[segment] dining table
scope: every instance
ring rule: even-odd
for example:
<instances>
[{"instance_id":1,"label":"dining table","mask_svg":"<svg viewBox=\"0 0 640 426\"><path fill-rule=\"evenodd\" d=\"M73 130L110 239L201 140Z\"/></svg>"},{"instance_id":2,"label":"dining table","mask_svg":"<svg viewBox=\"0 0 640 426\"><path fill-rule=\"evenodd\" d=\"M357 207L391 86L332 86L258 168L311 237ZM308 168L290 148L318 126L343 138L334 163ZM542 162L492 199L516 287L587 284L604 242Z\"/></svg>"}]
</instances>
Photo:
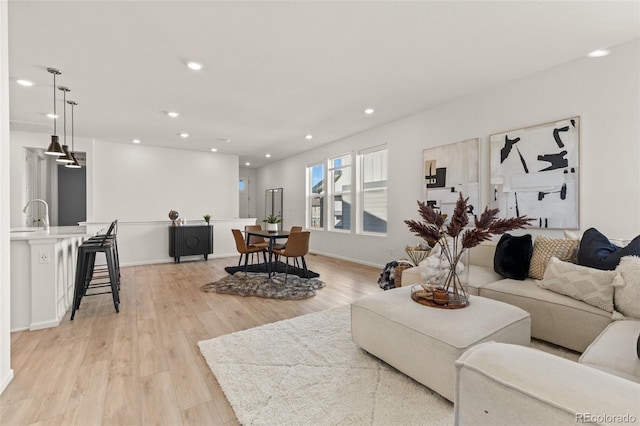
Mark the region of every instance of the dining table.
<instances>
[{"instance_id":1,"label":"dining table","mask_svg":"<svg viewBox=\"0 0 640 426\"><path fill-rule=\"evenodd\" d=\"M291 233L288 231L280 230L276 231L258 230L246 230L246 242L249 246L250 237L255 236L264 238L268 239L269 244L268 249L269 256L267 265L268 277L271 278L272 271L274 271L273 264L273 249L278 239L287 239Z\"/></svg>"}]
</instances>

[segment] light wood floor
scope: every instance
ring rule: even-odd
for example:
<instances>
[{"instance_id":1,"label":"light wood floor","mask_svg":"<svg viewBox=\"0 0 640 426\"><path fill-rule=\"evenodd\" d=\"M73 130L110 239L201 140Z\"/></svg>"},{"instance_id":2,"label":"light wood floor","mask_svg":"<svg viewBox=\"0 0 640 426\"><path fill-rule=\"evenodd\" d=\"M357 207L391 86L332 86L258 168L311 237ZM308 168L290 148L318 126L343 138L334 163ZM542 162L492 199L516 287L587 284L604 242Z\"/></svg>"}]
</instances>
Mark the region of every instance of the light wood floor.
<instances>
[{"instance_id":1,"label":"light wood floor","mask_svg":"<svg viewBox=\"0 0 640 426\"><path fill-rule=\"evenodd\" d=\"M115 314L109 294L84 298L73 322L69 321L69 312L59 327L43 330L12 333L12 367L16 375L0 398L0 425L136 425L143 424L172 425L205 425L238 424L233 411L197 347L198 341L276 321L344 305L364 295L380 291L376 282L381 270L326 257L310 255L306 257L309 268L319 273L326 285L315 297L300 301L286 301L199 292L199 286L226 276L224 266L235 265L237 258L211 259L207 262L200 261L129 267L122 268L121 313Z\"/></svg>"}]
</instances>

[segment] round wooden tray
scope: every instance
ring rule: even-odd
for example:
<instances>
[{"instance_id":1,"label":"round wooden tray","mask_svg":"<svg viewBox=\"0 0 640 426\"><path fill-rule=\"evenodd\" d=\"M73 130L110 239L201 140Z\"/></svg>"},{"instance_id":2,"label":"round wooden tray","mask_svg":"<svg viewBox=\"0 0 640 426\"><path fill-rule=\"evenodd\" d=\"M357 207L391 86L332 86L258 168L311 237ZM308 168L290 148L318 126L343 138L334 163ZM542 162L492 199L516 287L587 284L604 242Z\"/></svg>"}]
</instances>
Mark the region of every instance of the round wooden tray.
<instances>
[{"instance_id":1,"label":"round wooden tray","mask_svg":"<svg viewBox=\"0 0 640 426\"><path fill-rule=\"evenodd\" d=\"M435 303L432 297L426 296L426 290L421 289L411 292L411 298L416 302L426 306L444 309L458 309L467 307L469 304L468 299L464 304L458 303L454 303L450 302L445 304L439 304Z\"/></svg>"}]
</instances>

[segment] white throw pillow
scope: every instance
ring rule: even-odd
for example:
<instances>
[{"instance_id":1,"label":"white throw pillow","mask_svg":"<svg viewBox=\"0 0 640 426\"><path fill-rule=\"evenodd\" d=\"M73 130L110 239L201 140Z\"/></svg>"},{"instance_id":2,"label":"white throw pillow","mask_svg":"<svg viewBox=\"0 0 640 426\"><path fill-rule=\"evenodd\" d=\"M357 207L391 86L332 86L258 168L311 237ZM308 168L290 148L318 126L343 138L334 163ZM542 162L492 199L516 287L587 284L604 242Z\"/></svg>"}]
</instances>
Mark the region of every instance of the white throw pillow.
<instances>
[{"instance_id":1,"label":"white throw pillow","mask_svg":"<svg viewBox=\"0 0 640 426\"><path fill-rule=\"evenodd\" d=\"M614 303L617 310L624 315L632 318L640 319L640 257L636 256L626 256L621 258L619 265L615 270L622 275L626 285L624 287L616 288L614 292Z\"/></svg>"},{"instance_id":2,"label":"white throw pillow","mask_svg":"<svg viewBox=\"0 0 640 426\"><path fill-rule=\"evenodd\" d=\"M619 273L612 271L606 271L600 270L562 261L555 257L551 257L545 271L543 280L535 281L541 287L573 298L579 300L603 310L613 313L614 309L613 299L614 297L614 290L613 285L625 285Z\"/></svg>"}]
</instances>

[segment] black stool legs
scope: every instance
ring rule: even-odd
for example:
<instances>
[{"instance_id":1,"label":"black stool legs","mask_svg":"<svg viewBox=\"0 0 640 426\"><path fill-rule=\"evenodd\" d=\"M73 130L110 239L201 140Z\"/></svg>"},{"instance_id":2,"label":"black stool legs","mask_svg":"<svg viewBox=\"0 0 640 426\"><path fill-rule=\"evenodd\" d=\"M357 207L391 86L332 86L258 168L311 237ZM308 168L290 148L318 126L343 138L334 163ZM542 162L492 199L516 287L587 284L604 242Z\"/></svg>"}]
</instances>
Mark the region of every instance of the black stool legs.
<instances>
[{"instance_id":1,"label":"black stool legs","mask_svg":"<svg viewBox=\"0 0 640 426\"><path fill-rule=\"evenodd\" d=\"M72 310L71 321L75 316L75 312L79 309L81 301L84 296L89 296L112 293L113 302L115 310L118 314L120 301L119 297L120 279L119 262L116 248L115 239L108 239L104 238L100 240L96 239L90 239L79 246L77 259L73 306ZM108 281L98 281L107 277L103 275L98 275L94 276L95 268L95 258L97 253L104 253L106 258L106 269L108 273ZM101 288L109 287L111 291L95 292L88 293L89 289Z\"/></svg>"}]
</instances>

